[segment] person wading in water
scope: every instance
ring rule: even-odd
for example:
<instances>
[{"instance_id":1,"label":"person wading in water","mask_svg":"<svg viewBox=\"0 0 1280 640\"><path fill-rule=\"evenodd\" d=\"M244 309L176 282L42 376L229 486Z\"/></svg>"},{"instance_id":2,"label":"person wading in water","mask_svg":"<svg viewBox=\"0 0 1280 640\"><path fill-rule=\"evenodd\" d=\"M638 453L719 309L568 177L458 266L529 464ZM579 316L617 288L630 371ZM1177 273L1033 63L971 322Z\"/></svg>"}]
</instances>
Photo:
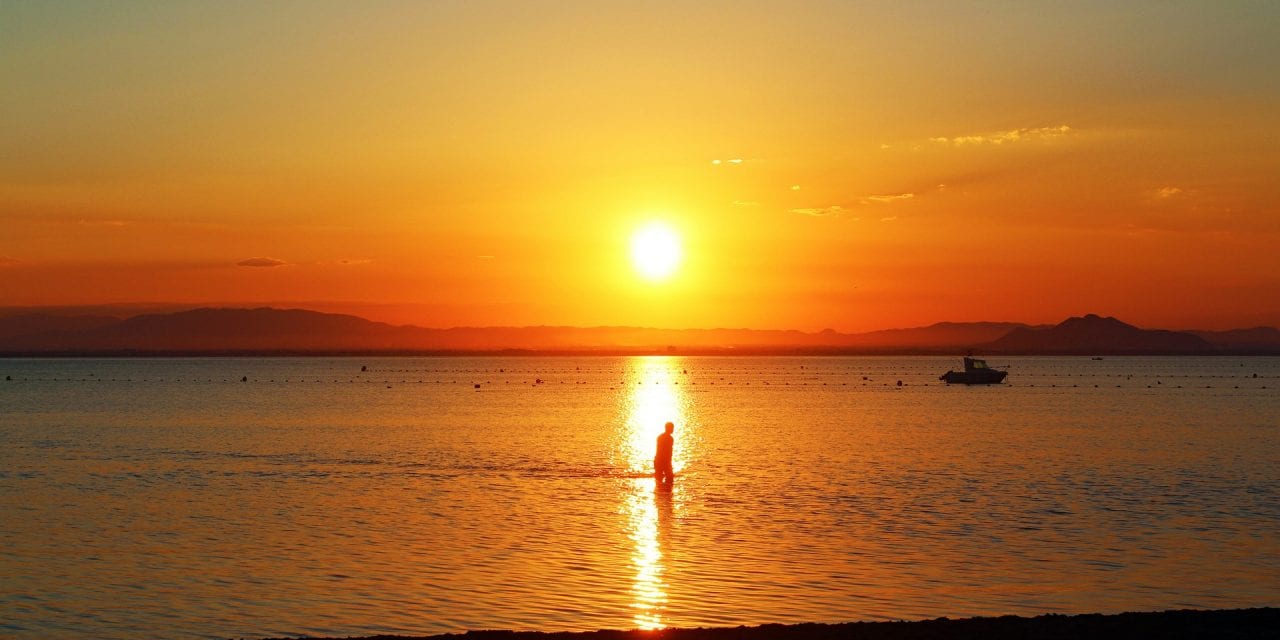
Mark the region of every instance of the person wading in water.
<instances>
[{"instance_id":1,"label":"person wading in water","mask_svg":"<svg viewBox=\"0 0 1280 640\"><path fill-rule=\"evenodd\" d=\"M663 486L673 484L674 476L672 465L672 457L674 442L673 434L674 426L673 422L666 422L664 428L665 432L657 437L657 444L654 462L654 473L656 481Z\"/></svg>"}]
</instances>

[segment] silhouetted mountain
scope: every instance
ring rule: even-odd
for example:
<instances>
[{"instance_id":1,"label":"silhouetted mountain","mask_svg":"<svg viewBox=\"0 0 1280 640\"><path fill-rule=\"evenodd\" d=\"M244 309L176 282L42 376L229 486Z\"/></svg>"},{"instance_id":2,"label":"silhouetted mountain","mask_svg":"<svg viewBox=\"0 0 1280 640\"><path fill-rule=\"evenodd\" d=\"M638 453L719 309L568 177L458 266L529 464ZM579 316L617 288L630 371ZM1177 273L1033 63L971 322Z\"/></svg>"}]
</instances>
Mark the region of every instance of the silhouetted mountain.
<instances>
[{"instance_id":1,"label":"silhouetted mountain","mask_svg":"<svg viewBox=\"0 0 1280 640\"><path fill-rule=\"evenodd\" d=\"M55 331L76 331L100 327L121 322L119 318L107 316L62 316L44 313L32 313L5 317L0 317L0 340L15 337Z\"/></svg>"},{"instance_id":2,"label":"silhouetted mountain","mask_svg":"<svg viewBox=\"0 0 1280 640\"><path fill-rule=\"evenodd\" d=\"M296 309L205 309L142 315L122 320L106 317L63 317L31 314L0 319L0 354L359 352L448 352L525 350L535 352L822 353L953 353L971 349L991 353L1202 353L1214 351L1214 345L1191 332L1142 330L1114 319L1092 315L1070 319L1052 327L1034 327L1013 323L940 323L924 327L849 334L827 330L820 332L736 329L675 330L632 327L470 327L439 329L390 325L353 316ZM1204 332L1229 350L1278 350L1280 330L1263 328L1228 332Z\"/></svg>"},{"instance_id":3,"label":"silhouetted mountain","mask_svg":"<svg viewBox=\"0 0 1280 640\"><path fill-rule=\"evenodd\" d=\"M1215 346L1198 336L1185 332L1141 329L1113 318L1090 314L1082 317L1072 317L1053 327L1017 329L982 347L982 351L990 353L1051 354L1132 354L1151 353L1184 354L1212 352Z\"/></svg>"},{"instance_id":4,"label":"silhouetted mountain","mask_svg":"<svg viewBox=\"0 0 1280 640\"><path fill-rule=\"evenodd\" d=\"M1240 351L1265 351L1280 352L1280 330L1270 327L1257 327L1253 328L1222 331L1189 331L1219 348Z\"/></svg>"},{"instance_id":5,"label":"silhouetted mountain","mask_svg":"<svg viewBox=\"0 0 1280 640\"><path fill-rule=\"evenodd\" d=\"M838 344L863 347L882 347L893 348L912 347L953 349L974 347L994 341L1016 329L1037 328L1021 323L993 322L975 322L969 323L941 322L925 327L883 330L858 334L836 334L843 337L844 341Z\"/></svg>"},{"instance_id":6,"label":"silhouetted mountain","mask_svg":"<svg viewBox=\"0 0 1280 640\"><path fill-rule=\"evenodd\" d=\"M471 327L440 329L389 325L352 316L295 309L253 309L200 309L161 314L145 314L122 320L109 318L85 319L27 316L25 320L6 318L15 329L0 337L0 350L11 353L208 352L387 351L492 351L517 349L543 351L636 350L652 351L815 350L876 350L929 349L946 352L969 348L1022 325L1010 323L941 323L927 327L845 335L831 330L815 333L782 330L708 329L676 330L630 327Z\"/></svg>"},{"instance_id":7,"label":"silhouetted mountain","mask_svg":"<svg viewBox=\"0 0 1280 640\"><path fill-rule=\"evenodd\" d=\"M10 350L92 352L129 351L295 351L349 349L395 349L411 331L351 316L318 313L304 310L261 309L199 309L168 314L150 314L137 316L112 324L78 330L58 330L20 336L0 341L0 348Z\"/></svg>"}]
</instances>

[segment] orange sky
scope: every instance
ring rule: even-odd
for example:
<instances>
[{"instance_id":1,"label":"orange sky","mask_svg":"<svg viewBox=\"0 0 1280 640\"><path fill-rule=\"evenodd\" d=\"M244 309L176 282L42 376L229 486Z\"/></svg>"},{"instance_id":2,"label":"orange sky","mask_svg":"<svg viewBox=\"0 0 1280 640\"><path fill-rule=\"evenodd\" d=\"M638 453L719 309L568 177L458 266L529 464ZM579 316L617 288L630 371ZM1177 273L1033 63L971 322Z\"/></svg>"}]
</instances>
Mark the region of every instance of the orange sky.
<instances>
[{"instance_id":1,"label":"orange sky","mask_svg":"<svg viewBox=\"0 0 1280 640\"><path fill-rule=\"evenodd\" d=\"M0 4L0 306L157 302L297 305L427 326L562 324L865 330L955 320L1050 322L1093 311L1144 326L1205 329L1280 323L1280 7L1273 3L911 3L604 3L209 3ZM630 235L654 219L682 235L683 262L669 281L648 282L630 265Z\"/></svg>"}]
</instances>

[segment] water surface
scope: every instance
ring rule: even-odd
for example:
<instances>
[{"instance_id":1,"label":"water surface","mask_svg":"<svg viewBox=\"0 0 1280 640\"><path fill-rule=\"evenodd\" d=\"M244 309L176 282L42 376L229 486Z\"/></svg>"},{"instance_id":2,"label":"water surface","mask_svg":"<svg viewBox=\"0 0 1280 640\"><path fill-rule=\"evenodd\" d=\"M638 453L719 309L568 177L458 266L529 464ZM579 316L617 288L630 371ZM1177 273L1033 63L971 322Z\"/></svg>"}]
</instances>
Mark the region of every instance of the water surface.
<instances>
[{"instance_id":1,"label":"water surface","mask_svg":"<svg viewBox=\"0 0 1280 640\"><path fill-rule=\"evenodd\" d=\"M123 638L435 633L484 628L563 630L1279 605L1280 596L1280 358L995 358L991 365L1010 365L1010 384L995 387L946 386L936 376L960 363L938 358L599 358L136 359L0 360L0 438L0 635ZM676 423L676 483L670 492L657 491L649 473L655 438L667 419Z\"/></svg>"}]
</instances>

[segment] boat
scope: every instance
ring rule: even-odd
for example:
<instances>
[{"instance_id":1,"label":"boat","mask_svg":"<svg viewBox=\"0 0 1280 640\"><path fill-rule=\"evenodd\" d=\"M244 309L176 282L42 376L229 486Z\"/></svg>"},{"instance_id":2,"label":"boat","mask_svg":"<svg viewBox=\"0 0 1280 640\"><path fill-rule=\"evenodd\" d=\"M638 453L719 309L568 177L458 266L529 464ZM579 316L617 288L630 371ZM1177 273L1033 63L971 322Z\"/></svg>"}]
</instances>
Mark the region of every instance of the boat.
<instances>
[{"instance_id":1,"label":"boat","mask_svg":"<svg viewBox=\"0 0 1280 640\"><path fill-rule=\"evenodd\" d=\"M1009 372L989 367L984 360L967 356L963 358L964 366L964 371L949 371L938 378L950 384L1000 384L1006 377Z\"/></svg>"}]
</instances>

